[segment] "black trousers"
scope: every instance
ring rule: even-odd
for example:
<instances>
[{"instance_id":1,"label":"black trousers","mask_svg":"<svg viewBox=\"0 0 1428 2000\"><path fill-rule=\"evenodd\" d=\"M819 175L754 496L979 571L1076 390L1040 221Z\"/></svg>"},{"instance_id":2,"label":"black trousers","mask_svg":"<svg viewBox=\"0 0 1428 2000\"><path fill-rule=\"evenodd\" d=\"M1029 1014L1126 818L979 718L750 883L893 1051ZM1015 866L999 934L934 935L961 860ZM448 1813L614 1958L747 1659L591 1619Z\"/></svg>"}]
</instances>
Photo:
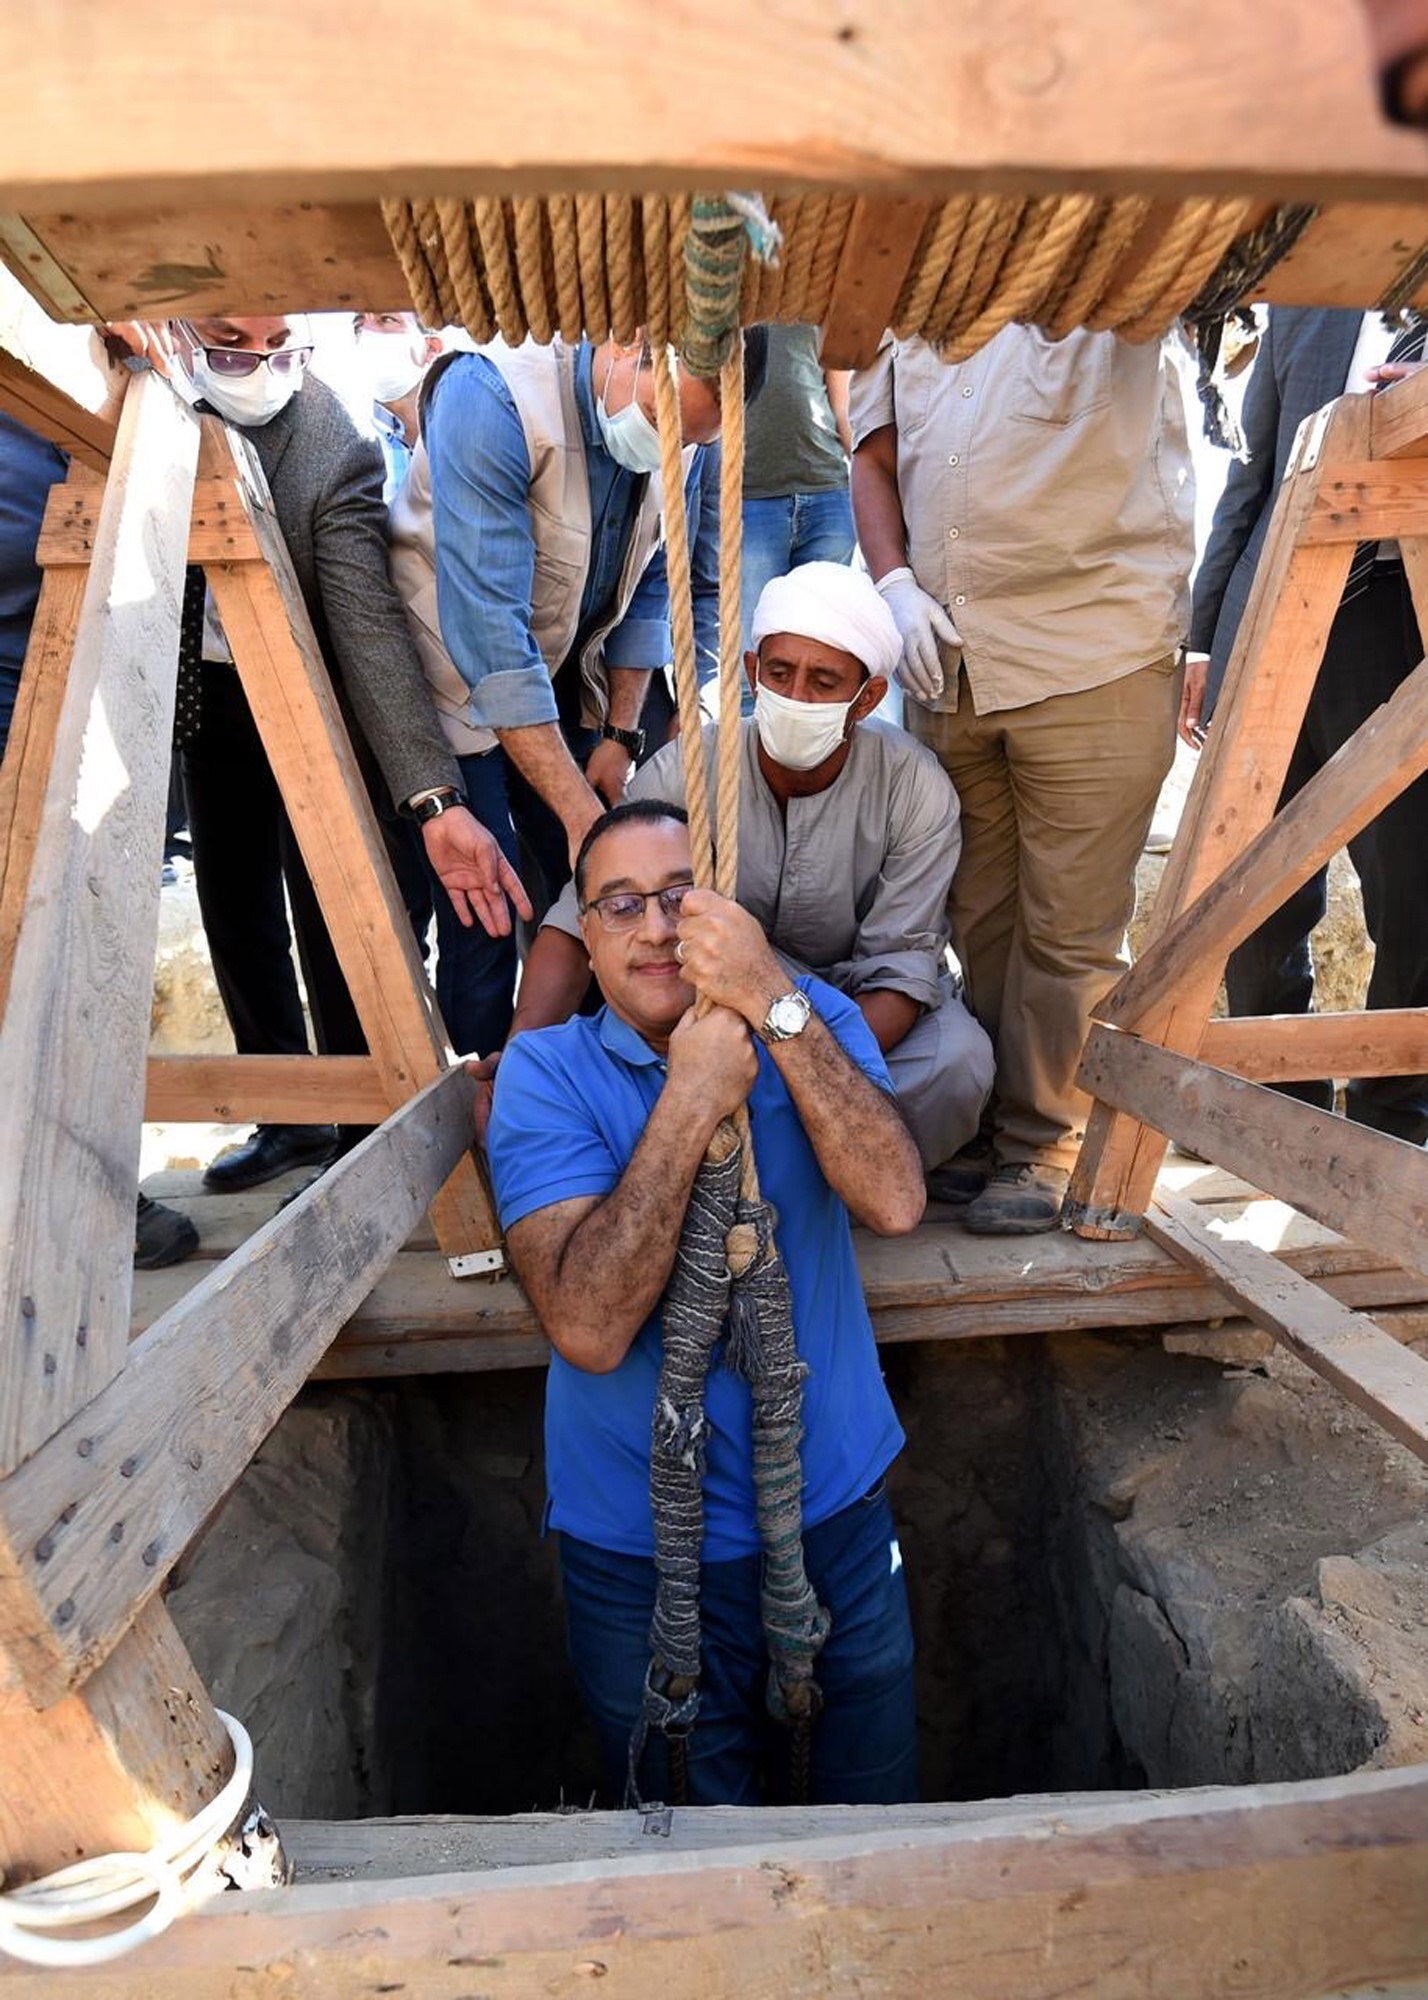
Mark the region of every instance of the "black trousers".
<instances>
[{"instance_id":1,"label":"black trousers","mask_svg":"<svg viewBox=\"0 0 1428 2000\"><path fill-rule=\"evenodd\" d=\"M200 728L181 754L199 904L220 996L240 1054L304 1054L309 1049L291 946L295 941L318 1049L323 1054L366 1054L365 1038L236 670L206 662L201 675ZM380 797L373 797L387 848L415 926L423 903L429 920L430 895L417 833ZM284 898L285 886L294 921L290 932Z\"/></svg>"},{"instance_id":2,"label":"black trousers","mask_svg":"<svg viewBox=\"0 0 1428 2000\"><path fill-rule=\"evenodd\" d=\"M1403 567L1391 562L1376 564L1367 590L1339 609L1278 803L1292 799L1419 663L1423 648ZM1372 1009L1428 1006L1428 776L1415 781L1348 845L1361 882L1366 923L1376 954L1366 1003ZM1327 906L1327 868L1310 879L1229 957L1226 977L1230 1009L1235 1014L1307 1013L1314 997L1309 936ZM1351 1080L1346 1105L1350 1117L1417 1145L1428 1141L1428 1076ZM1332 1084L1326 1080L1282 1085L1285 1093L1327 1109L1332 1107Z\"/></svg>"}]
</instances>

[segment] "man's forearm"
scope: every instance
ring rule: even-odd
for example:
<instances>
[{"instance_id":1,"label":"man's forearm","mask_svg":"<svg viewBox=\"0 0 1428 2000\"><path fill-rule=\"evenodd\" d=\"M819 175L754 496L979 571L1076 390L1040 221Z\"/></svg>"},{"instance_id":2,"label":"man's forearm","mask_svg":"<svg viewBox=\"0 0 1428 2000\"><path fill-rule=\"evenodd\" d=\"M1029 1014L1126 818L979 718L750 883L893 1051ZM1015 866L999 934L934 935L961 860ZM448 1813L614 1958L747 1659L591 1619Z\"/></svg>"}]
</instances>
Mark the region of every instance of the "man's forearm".
<instances>
[{"instance_id":1,"label":"man's forearm","mask_svg":"<svg viewBox=\"0 0 1428 2000\"><path fill-rule=\"evenodd\" d=\"M870 989L855 996L855 1001L884 1054L899 1044L911 1030L922 1013L919 1003L908 994L891 989Z\"/></svg>"},{"instance_id":2,"label":"man's forearm","mask_svg":"<svg viewBox=\"0 0 1428 2000\"><path fill-rule=\"evenodd\" d=\"M605 809L575 762L556 723L542 723L525 727L497 730L499 743L519 772L557 816L564 827L573 851L587 829Z\"/></svg>"},{"instance_id":3,"label":"man's forearm","mask_svg":"<svg viewBox=\"0 0 1428 2000\"><path fill-rule=\"evenodd\" d=\"M589 959L581 940L547 923L540 928L523 968L511 1036L527 1030L564 1023L574 1014L586 994L590 979Z\"/></svg>"},{"instance_id":4,"label":"man's forearm","mask_svg":"<svg viewBox=\"0 0 1428 2000\"><path fill-rule=\"evenodd\" d=\"M699 1107L666 1092L657 1100L643 1134L616 1188L581 1221L566 1242L558 1263L554 1295L547 1303L549 1336L566 1359L592 1372L604 1372L618 1366L647 1317L659 1302L672 1271L693 1184L716 1123Z\"/></svg>"},{"instance_id":5,"label":"man's forearm","mask_svg":"<svg viewBox=\"0 0 1428 2000\"><path fill-rule=\"evenodd\" d=\"M896 433L887 425L862 442L852 457L851 495L859 544L871 576L877 580L908 563L906 529L896 478Z\"/></svg>"},{"instance_id":6,"label":"man's forearm","mask_svg":"<svg viewBox=\"0 0 1428 2000\"><path fill-rule=\"evenodd\" d=\"M901 1234L915 1226L926 1204L920 1157L895 1102L864 1075L816 1013L801 1033L790 1040L770 1043L770 1054L790 1093L824 1176L856 1219L881 1234Z\"/></svg>"},{"instance_id":7,"label":"man's forearm","mask_svg":"<svg viewBox=\"0 0 1428 2000\"><path fill-rule=\"evenodd\" d=\"M650 670L611 666L608 670L608 719L611 726L630 731L638 729L650 681Z\"/></svg>"}]
</instances>

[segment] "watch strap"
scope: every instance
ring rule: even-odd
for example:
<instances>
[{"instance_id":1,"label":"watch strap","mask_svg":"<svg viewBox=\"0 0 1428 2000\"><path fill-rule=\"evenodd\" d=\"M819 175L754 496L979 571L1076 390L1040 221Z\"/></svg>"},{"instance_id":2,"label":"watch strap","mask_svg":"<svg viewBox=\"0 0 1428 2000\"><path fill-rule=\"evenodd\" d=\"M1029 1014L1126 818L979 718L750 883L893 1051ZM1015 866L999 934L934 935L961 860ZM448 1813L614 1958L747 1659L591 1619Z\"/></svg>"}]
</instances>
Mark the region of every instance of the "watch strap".
<instances>
[{"instance_id":1,"label":"watch strap","mask_svg":"<svg viewBox=\"0 0 1428 2000\"><path fill-rule=\"evenodd\" d=\"M642 754L645 743L645 733L642 729L627 730L606 722L602 727L601 734L603 739L615 742L628 751L632 757L637 758Z\"/></svg>"}]
</instances>

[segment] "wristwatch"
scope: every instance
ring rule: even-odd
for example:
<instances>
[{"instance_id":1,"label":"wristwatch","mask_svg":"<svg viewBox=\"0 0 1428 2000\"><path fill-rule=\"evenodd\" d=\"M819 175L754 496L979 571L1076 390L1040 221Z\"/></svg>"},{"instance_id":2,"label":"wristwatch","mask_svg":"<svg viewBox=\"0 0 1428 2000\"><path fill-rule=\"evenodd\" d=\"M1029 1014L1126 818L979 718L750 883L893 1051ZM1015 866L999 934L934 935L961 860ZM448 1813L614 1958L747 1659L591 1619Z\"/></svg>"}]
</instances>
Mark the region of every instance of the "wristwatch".
<instances>
[{"instance_id":1,"label":"wristwatch","mask_svg":"<svg viewBox=\"0 0 1428 2000\"><path fill-rule=\"evenodd\" d=\"M616 742L622 747L636 760L642 755L645 744L645 735L642 729L626 730L607 723L601 728L602 739Z\"/></svg>"},{"instance_id":2,"label":"wristwatch","mask_svg":"<svg viewBox=\"0 0 1428 2000\"><path fill-rule=\"evenodd\" d=\"M452 787L440 787L417 793L403 803L402 811L419 824L423 824L449 810L466 805L467 801L461 792Z\"/></svg>"},{"instance_id":3,"label":"wristwatch","mask_svg":"<svg viewBox=\"0 0 1428 2000\"><path fill-rule=\"evenodd\" d=\"M802 1033L813 1013L811 1003L802 991L796 988L774 999L758 1032L767 1044L790 1040Z\"/></svg>"}]
</instances>

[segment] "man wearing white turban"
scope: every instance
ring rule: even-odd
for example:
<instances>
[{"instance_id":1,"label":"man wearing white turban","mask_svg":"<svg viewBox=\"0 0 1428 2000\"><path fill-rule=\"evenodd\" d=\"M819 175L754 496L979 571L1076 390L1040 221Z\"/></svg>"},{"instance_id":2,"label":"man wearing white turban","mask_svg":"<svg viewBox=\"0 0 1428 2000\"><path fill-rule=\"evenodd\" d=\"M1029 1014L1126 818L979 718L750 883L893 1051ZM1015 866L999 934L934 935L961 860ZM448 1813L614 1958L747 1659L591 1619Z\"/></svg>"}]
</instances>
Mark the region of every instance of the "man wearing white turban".
<instances>
[{"instance_id":1,"label":"man wearing white turban","mask_svg":"<svg viewBox=\"0 0 1428 2000\"><path fill-rule=\"evenodd\" d=\"M989 1039L963 1003L946 961L945 908L960 845L958 798L934 756L900 729L872 717L902 650L891 612L865 574L836 563L809 563L767 584L756 607L746 668L755 693L755 714L744 722L737 900L759 920L775 949L794 972L811 972L854 999L878 1041L926 1170L938 1167L974 1137L991 1087L994 1061ZM546 917L523 974L513 1033L565 1020L579 1005L590 979L575 896L569 891ZM665 746L631 781L626 796L685 802L682 752L678 742ZM712 793L716 729L704 730Z\"/></svg>"}]
</instances>

